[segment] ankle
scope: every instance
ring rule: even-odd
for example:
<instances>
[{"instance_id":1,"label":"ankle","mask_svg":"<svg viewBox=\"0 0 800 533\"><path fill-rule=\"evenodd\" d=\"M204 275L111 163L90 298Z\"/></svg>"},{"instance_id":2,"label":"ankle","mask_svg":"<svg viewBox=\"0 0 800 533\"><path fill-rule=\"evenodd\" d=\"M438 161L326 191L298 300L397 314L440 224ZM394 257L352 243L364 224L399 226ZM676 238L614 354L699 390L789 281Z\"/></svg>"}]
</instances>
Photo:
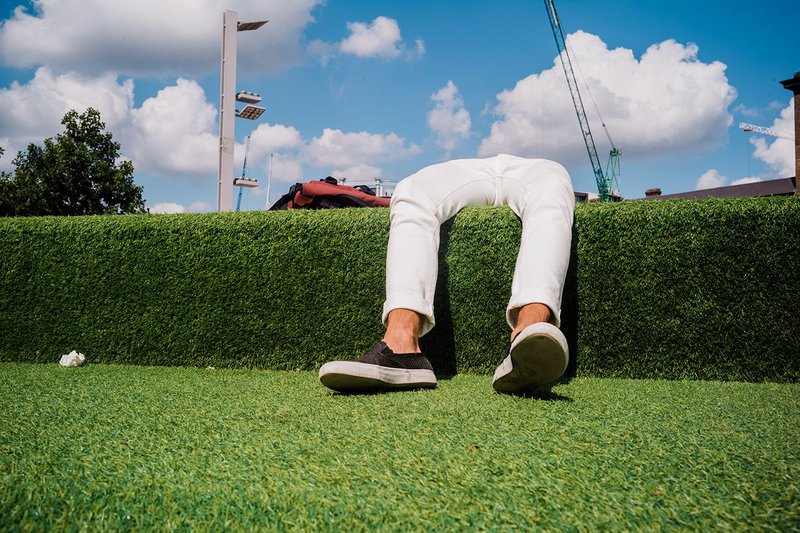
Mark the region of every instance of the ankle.
<instances>
[{"instance_id":1,"label":"ankle","mask_svg":"<svg viewBox=\"0 0 800 533\"><path fill-rule=\"evenodd\" d=\"M407 334L394 334L387 331L386 335L384 336L383 340L392 351L397 354L410 353L417 353L421 352L417 338L412 335Z\"/></svg>"},{"instance_id":2,"label":"ankle","mask_svg":"<svg viewBox=\"0 0 800 533\"><path fill-rule=\"evenodd\" d=\"M552 323L553 314L547 305L539 303L534 303L525 305L520 309L517 320L517 324L511 334L512 342L517 335L527 327L533 324L543 322Z\"/></svg>"},{"instance_id":3,"label":"ankle","mask_svg":"<svg viewBox=\"0 0 800 533\"><path fill-rule=\"evenodd\" d=\"M400 308L391 310L388 315L387 328L383 340L392 351L396 353L417 353L421 351L418 342L420 334L421 322L421 316L416 312L409 309Z\"/></svg>"}]
</instances>

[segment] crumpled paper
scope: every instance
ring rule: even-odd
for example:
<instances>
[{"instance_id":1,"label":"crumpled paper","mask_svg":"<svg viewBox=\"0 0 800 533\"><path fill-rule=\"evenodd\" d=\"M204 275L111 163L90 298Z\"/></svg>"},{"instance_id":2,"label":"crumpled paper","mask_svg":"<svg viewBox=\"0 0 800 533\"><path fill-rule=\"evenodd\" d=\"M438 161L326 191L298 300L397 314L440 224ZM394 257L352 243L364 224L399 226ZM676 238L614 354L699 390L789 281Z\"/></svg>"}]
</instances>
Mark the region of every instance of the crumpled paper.
<instances>
[{"instance_id":1,"label":"crumpled paper","mask_svg":"<svg viewBox=\"0 0 800 533\"><path fill-rule=\"evenodd\" d=\"M74 350L67 354L63 355L60 360L60 365L66 367L75 367L80 366L84 364L86 359L84 354L78 352Z\"/></svg>"}]
</instances>

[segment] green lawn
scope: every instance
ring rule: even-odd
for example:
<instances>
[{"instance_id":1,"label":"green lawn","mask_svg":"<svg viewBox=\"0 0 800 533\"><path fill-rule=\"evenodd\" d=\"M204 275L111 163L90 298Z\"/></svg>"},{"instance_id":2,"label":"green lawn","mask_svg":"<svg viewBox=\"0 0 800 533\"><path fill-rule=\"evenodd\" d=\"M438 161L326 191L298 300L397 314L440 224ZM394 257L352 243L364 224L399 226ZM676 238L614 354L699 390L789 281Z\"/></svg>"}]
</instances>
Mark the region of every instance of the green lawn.
<instances>
[{"instance_id":1,"label":"green lawn","mask_svg":"<svg viewBox=\"0 0 800 533\"><path fill-rule=\"evenodd\" d=\"M764 384L597 379L575 379L545 399L500 396L492 392L489 376L462 375L440 382L438 390L361 396L338 396L320 386L315 373L92 365L69 370L53 365L1 363L0 368L0 527L5 530L98 529L247 529L368 530L577 529L800 529L800 384Z\"/></svg>"}]
</instances>

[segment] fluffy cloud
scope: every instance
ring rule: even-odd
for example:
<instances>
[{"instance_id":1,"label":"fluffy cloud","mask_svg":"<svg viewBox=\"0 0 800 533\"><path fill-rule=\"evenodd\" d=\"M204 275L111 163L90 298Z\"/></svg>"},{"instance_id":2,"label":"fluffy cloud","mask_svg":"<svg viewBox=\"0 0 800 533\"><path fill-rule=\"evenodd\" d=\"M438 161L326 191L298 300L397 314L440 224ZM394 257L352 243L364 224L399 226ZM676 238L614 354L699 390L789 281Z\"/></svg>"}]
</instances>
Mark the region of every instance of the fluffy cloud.
<instances>
[{"instance_id":1,"label":"fluffy cloud","mask_svg":"<svg viewBox=\"0 0 800 533\"><path fill-rule=\"evenodd\" d=\"M155 204L154 206L149 208L150 213L157 214L173 214L189 212L211 212L211 205L205 202L196 201L192 203L188 209L184 206L180 204L172 202L164 202Z\"/></svg>"},{"instance_id":2,"label":"fluffy cloud","mask_svg":"<svg viewBox=\"0 0 800 533\"><path fill-rule=\"evenodd\" d=\"M362 164L340 169L335 172L336 177L344 177L350 182L361 183L366 182L370 185L372 185L371 181L377 177L381 177L381 169L370 165Z\"/></svg>"},{"instance_id":3,"label":"fluffy cloud","mask_svg":"<svg viewBox=\"0 0 800 533\"><path fill-rule=\"evenodd\" d=\"M759 182L764 180L761 179L763 178L761 178L753 176L749 177L746 177L735 180L731 182L732 187L733 186Z\"/></svg>"},{"instance_id":4,"label":"fluffy cloud","mask_svg":"<svg viewBox=\"0 0 800 533\"><path fill-rule=\"evenodd\" d=\"M278 124L260 124L251 134L251 150L256 153L267 155L275 152L293 150L302 146L303 140L299 131L294 128Z\"/></svg>"},{"instance_id":5,"label":"fluffy cloud","mask_svg":"<svg viewBox=\"0 0 800 533\"><path fill-rule=\"evenodd\" d=\"M346 25L351 34L340 43L340 50L346 54L350 54L360 57L397 57L401 53L398 45L402 39L400 29L397 21L380 15L371 23L351 22Z\"/></svg>"},{"instance_id":6,"label":"fluffy cloud","mask_svg":"<svg viewBox=\"0 0 800 533\"><path fill-rule=\"evenodd\" d=\"M420 153L420 148L415 145L407 145L405 140L393 133L386 135L364 132L346 133L336 129L325 128L320 137L314 137L308 144L304 153L309 163L317 166L338 169L354 168L363 165L373 165L378 162L405 158Z\"/></svg>"},{"instance_id":7,"label":"fluffy cloud","mask_svg":"<svg viewBox=\"0 0 800 533\"><path fill-rule=\"evenodd\" d=\"M764 137L754 137L749 140L755 147L754 156L768 165L776 178L782 178L794 176L795 172L795 155L793 142L787 139L775 138L768 142ZM794 105L791 99L789 105L782 110L779 117L773 121L772 128L778 132L794 132Z\"/></svg>"},{"instance_id":8,"label":"fluffy cloud","mask_svg":"<svg viewBox=\"0 0 800 533\"><path fill-rule=\"evenodd\" d=\"M469 112L464 107L464 103L455 84L450 79L446 85L430 97L435 103L435 108L428 113L427 120L429 126L437 137L437 144L448 152L454 150L461 141L469 137L471 130L471 121Z\"/></svg>"},{"instance_id":9,"label":"fluffy cloud","mask_svg":"<svg viewBox=\"0 0 800 533\"><path fill-rule=\"evenodd\" d=\"M317 40L310 42L306 50L309 54L318 58L323 65L327 64L331 58L338 54L353 55L357 57L368 58L378 57L383 58L396 58L401 56L405 49L405 58L410 59L419 58L425 54L425 42L420 38L415 39L413 50L406 50L402 43L402 37L398 22L394 19L383 16L377 16L371 23L355 22L348 22L347 27L350 34L339 43L333 44Z\"/></svg>"},{"instance_id":10,"label":"fluffy cloud","mask_svg":"<svg viewBox=\"0 0 800 533\"><path fill-rule=\"evenodd\" d=\"M102 118L109 129L115 130L129 121L134 89L132 79L118 83L116 76L108 75L88 77L72 73L56 75L48 68L42 67L37 70L33 79L22 85L15 82L8 88L0 89L0 138L4 139L3 146L7 149L3 166L30 142L38 142L63 130L60 120L71 108L81 112L90 106L99 110Z\"/></svg>"},{"instance_id":11,"label":"fluffy cloud","mask_svg":"<svg viewBox=\"0 0 800 533\"><path fill-rule=\"evenodd\" d=\"M62 130L59 120L70 108L85 109L88 105L99 109L108 129L121 144L123 157L132 161L137 173L144 172L152 177L209 179L216 175L218 162L217 109L207 99L203 89L197 82L181 78L144 101L138 108L134 106L133 83L129 80L120 82L112 75L88 77L71 74L56 76L42 67L31 82L0 90L0 145L7 149L0 168L8 169L16 151L30 142L38 143ZM262 123L252 132L248 164L249 173L262 181L257 194L266 194L266 178L269 168L269 157L272 153L273 182L295 182L303 179L305 164L329 173L354 179L366 179L381 175L381 163L413 156L421 149L392 133L388 135L325 129L320 136L307 141L297 129L286 125ZM235 168L241 168L244 151L244 143L235 146ZM179 212L179 207L157 202L153 212ZM205 211L209 206L191 205L187 211Z\"/></svg>"},{"instance_id":12,"label":"fluffy cloud","mask_svg":"<svg viewBox=\"0 0 800 533\"><path fill-rule=\"evenodd\" d=\"M710 169L700 176L697 181L695 189L698 190L715 188L724 186L727 179L725 176L720 175L716 169Z\"/></svg>"},{"instance_id":13,"label":"fluffy cloud","mask_svg":"<svg viewBox=\"0 0 800 533\"><path fill-rule=\"evenodd\" d=\"M125 152L134 162L135 168L164 175L206 176L214 174L218 161L218 135L215 131L217 112L214 106L207 101L203 89L194 81L179 79L176 84L160 90L155 97L145 100L140 108L132 110L132 120L130 126L122 136L123 146L127 146Z\"/></svg>"},{"instance_id":14,"label":"fluffy cloud","mask_svg":"<svg viewBox=\"0 0 800 533\"><path fill-rule=\"evenodd\" d=\"M725 76L726 66L720 62L704 63L697 59L698 47L692 44L685 45L669 40L653 45L637 60L631 50L620 48L610 50L598 36L580 31L568 36L567 42L576 63L580 64L583 75L616 143L627 157L641 157L668 152L678 153L713 148L724 141L732 118L727 109L737 94ZM543 156L566 162L585 161L585 148L559 58L556 57L552 68L519 81L514 88L500 93L494 111L498 118L492 126L490 135L482 141L478 152L484 156L505 152L526 156ZM590 118L594 137L601 151L606 145L598 119ZM580 84L588 117L595 117L585 85Z\"/></svg>"},{"instance_id":15,"label":"fluffy cloud","mask_svg":"<svg viewBox=\"0 0 800 533\"><path fill-rule=\"evenodd\" d=\"M298 157L290 153L275 153L271 161L272 169L272 183L278 183L297 182L303 180L303 172L302 163ZM267 171L265 175L269 174L269 168L267 165ZM264 180L263 185L266 189L266 180Z\"/></svg>"},{"instance_id":16,"label":"fluffy cloud","mask_svg":"<svg viewBox=\"0 0 800 533\"><path fill-rule=\"evenodd\" d=\"M110 71L131 75L214 72L218 67L223 12L227 9L238 11L240 21L270 19L267 30L239 33L240 66L258 67L261 71L276 72L295 64L302 58L300 42L303 30L312 20L311 10L323 0L206 0L199 2L184 0L166 2L155 0L33 0L33 11L18 6L11 18L0 27L0 55L6 64L21 67L44 65L63 71L101 72Z\"/></svg>"},{"instance_id":17,"label":"fluffy cloud","mask_svg":"<svg viewBox=\"0 0 800 533\"><path fill-rule=\"evenodd\" d=\"M696 183L695 190L708 189L722 187L727 185L727 177L722 175L715 169L710 169L700 176ZM758 182L763 180L761 178L753 176L736 179L729 184L732 186Z\"/></svg>"},{"instance_id":18,"label":"fluffy cloud","mask_svg":"<svg viewBox=\"0 0 800 533\"><path fill-rule=\"evenodd\" d=\"M212 206L209 203L200 201L195 201L190 205L189 212L209 212L212 210Z\"/></svg>"},{"instance_id":19,"label":"fluffy cloud","mask_svg":"<svg viewBox=\"0 0 800 533\"><path fill-rule=\"evenodd\" d=\"M150 212L156 214L171 214L182 213L186 212L186 208L180 204L169 202L165 202L161 203L156 203L153 207L149 208Z\"/></svg>"}]
</instances>

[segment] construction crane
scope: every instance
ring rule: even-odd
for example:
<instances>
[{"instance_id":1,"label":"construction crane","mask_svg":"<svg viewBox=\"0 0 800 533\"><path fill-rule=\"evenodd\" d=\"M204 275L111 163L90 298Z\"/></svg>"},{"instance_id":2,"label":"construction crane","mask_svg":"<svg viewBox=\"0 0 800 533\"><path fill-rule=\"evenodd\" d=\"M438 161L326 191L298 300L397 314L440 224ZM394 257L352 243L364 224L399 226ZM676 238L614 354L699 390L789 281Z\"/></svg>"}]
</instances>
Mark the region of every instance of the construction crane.
<instances>
[{"instance_id":1,"label":"construction crane","mask_svg":"<svg viewBox=\"0 0 800 533\"><path fill-rule=\"evenodd\" d=\"M248 135L246 142L245 154L244 156L242 176L234 180L234 185L239 187L239 190L237 202L236 211L240 211L242 197L244 188L253 188L258 186L258 180L256 179L245 177L246 173L247 158L250 146L250 135Z\"/></svg>"},{"instance_id":2,"label":"construction crane","mask_svg":"<svg viewBox=\"0 0 800 533\"><path fill-rule=\"evenodd\" d=\"M619 170L619 158L621 151L614 144L604 122L603 127L611 144L611 148L606 173L603 172L592 135L568 51L563 31L559 21L553 0L544 0L550 23L575 109L596 180L599 195L602 202L620 200L618 180Z\"/></svg>"},{"instance_id":3,"label":"construction crane","mask_svg":"<svg viewBox=\"0 0 800 533\"><path fill-rule=\"evenodd\" d=\"M784 139L793 140L795 139L792 134L769 128L741 122L738 127L745 132L750 132L762 134Z\"/></svg>"}]
</instances>

